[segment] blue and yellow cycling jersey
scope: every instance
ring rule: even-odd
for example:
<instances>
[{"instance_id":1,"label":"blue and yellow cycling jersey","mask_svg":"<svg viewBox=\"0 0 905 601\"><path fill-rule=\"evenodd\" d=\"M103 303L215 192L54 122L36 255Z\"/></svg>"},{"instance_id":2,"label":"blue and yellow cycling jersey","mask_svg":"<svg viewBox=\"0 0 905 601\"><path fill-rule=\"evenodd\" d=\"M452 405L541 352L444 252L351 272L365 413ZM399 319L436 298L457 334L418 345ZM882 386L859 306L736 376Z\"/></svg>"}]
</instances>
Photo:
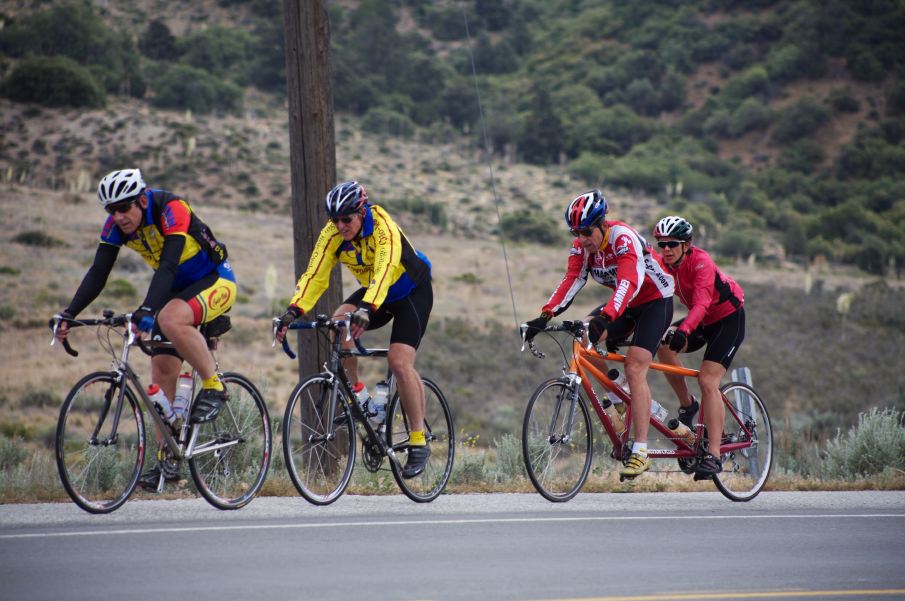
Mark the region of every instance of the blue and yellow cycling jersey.
<instances>
[{"instance_id":1,"label":"blue and yellow cycling jersey","mask_svg":"<svg viewBox=\"0 0 905 601\"><path fill-rule=\"evenodd\" d=\"M209 229L197 216L185 201L169 192L161 190L147 190L148 201L142 225L132 235L126 235L115 223L112 216L108 217L102 230L100 242L118 247L126 246L138 252L149 266L156 271L160 266L161 254L166 236L177 235L184 236L185 243L181 253L172 287L175 291L199 280L222 265L226 257L225 248L214 239ZM235 280L227 264L220 277ZM210 249L212 244L219 246L222 252Z\"/></svg>"},{"instance_id":2,"label":"blue and yellow cycling jersey","mask_svg":"<svg viewBox=\"0 0 905 601\"><path fill-rule=\"evenodd\" d=\"M366 291L362 301L376 308L388 302L393 302L407 296L418 285L430 279L431 265L426 256L412 246L401 230L382 207L375 205L367 205L360 235L351 241L344 241L334 223L328 222L322 230L311 256L307 270L298 280L295 293L290 303L306 313L312 310L317 301L329 285L330 272L338 261L347 267Z\"/></svg>"}]
</instances>

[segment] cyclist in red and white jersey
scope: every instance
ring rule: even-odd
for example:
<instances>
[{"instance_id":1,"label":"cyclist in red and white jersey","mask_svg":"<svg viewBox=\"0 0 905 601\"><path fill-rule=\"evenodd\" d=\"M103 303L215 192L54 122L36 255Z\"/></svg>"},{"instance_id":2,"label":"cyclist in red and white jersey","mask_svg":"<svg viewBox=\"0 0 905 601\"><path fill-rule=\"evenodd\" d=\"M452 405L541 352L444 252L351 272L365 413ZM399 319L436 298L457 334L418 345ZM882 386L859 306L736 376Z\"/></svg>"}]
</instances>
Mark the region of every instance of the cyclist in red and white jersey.
<instances>
[{"instance_id":1,"label":"cyclist in red and white jersey","mask_svg":"<svg viewBox=\"0 0 905 601\"><path fill-rule=\"evenodd\" d=\"M721 434L725 410L719 391L719 385L744 338L745 332L744 294L742 288L732 279L721 272L707 252L692 245L693 226L680 216L667 216L658 222L653 231L663 254L658 260L666 271L675 278L677 298L689 309L687 317L676 322L667 334L657 356L662 362L681 366L677 352L694 352L707 345L700 368L699 382L704 421L708 434L708 451L696 468L695 480L707 479L722 471L720 456ZM689 427L694 428L694 418L699 404L689 392L684 377L670 374L664 374L680 402L679 419Z\"/></svg>"},{"instance_id":2,"label":"cyclist in red and white jersey","mask_svg":"<svg viewBox=\"0 0 905 601\"><path fill-rule=\"evenodd\" d=\"M631 337L625 363L625 372L631 393L634 437L631 457L622 471L623 476L634 477L647 470L651 463L647 455L647 438L651 408L651 395L647 380L649 366L672 317L674 281L653 257L650 246L638 232L623 222L606 220L607 202L596 188L573 199L566 210L565 219L575 239L570 250L566 275L542 309L540 317L527 322L526 339L532 339L552 317L565 311L590 277L599 283L615 290L612 299L592 311L588 318L589 340L594 343L606 341L610 347Z\"/></svg>"}]
</instances>

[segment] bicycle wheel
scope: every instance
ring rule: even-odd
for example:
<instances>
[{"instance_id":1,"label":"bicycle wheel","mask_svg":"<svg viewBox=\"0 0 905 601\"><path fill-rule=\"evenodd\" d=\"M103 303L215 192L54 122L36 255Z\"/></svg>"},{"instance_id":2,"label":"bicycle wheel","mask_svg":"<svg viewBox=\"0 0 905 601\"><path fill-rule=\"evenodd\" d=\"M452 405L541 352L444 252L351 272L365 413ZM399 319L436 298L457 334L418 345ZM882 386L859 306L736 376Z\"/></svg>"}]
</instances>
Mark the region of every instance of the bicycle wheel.
<instances>
[{"instance_id":1,"label":"bicycle wheel","mask_svg":"<svg viewBox=\"0 0 905 601\"><path fill-rule=\"evenodd\" d=\"M394 478L402 492L415 502L430 502L442 493L450 477L454 460L455 448L455 432L452 416L446 399L439 387L429 379L422 378L425 397L424 434L431 451L430 457L424 471L414 478L406 479L402 477L402 467L404 463L400 455L407 455L409 435L408 420L397 392L388 405L386 428L386 444L398 454L401 464L390 462Z\"/></svg>"},{"instance_id":2,"label":"bicycle wheel","mask_svg":"<svg viewBox=\"0 0 905 601\"><path fill-rule=\"evenodd\" d=\"M254 385L242 375L235 373L223 373L220 378L229 393L229 400L215 420L193 426L198 430L192 457L188 460L192 478L198 490L207 501L217 508L226 510L242 508L254 498L264 483L269 467L272 450L272 439L269 415L264 399Z\"/></svg>"},{"instance_id":3,"label":"bicycle wheel","mask_svg":"<svg viewBox=\"0 0 905 601\"><path fill-rule=\"evenodd\" d=\"M344 393L338 389L334 392L335 380L322 374L317 374L298 384L291 395L285 411L283 426L283 446L285 462L291 479L296 488L305 499L316 505L327 505L339 498L346 489L350 481L355 460L356 444L353 420L339 396ZM332 423L329 418L331 398L335 404Z\"/></svg>"},{"instance_id":4,"label":"bicycle wheel","mask_svg":"<svg viewBox=\"0 0 905 601\"><path fill-rule=\"evenodd\" d=\"M571 390L566 379L551 379L541 385L532 396L527 406L523 426L522 439L523 457L529 478L536 489L542 496L553 502L565 502L574 497L586 481L592 460L593 436L587 407L579 388L577 402L571 411ZM567 430L571 412L573 418L571 428Z\"/></svg>"},{"instance_id":5,"label":"bicycle wheel","mask_svg":"<svg viewBox=\"0 0 905 601\"><path fill-rule=\"evenodd\" d=\"M761 399L750 386L739 383L729 383L720 389L737 415L727 408L723 429L723 444L751 441L750 447L722 454L723 471L714 477L714 483L721 493L733 501L749 501L761 491L767 480L772 466L773 450L773 441L772 428L766 408Z\"/></svg>"},{"instance_id":6,"label":"bicycle wheel","mask_svg":"<svg viewBox=\"0 0 905 601\"><path fill-rule=\"evenodd\" d=\"M85 511L98 514L112 512L121 506L133 492L142 469L145 451L145 436L143 416L134 392L127 385L115 433L113 430L118 396L125 384L120 375L114 372L94 372L82 378L69 392L61 408L56 430L55 449L56 462L61 481L70 498Z\"/></svg>"}]
</instances>

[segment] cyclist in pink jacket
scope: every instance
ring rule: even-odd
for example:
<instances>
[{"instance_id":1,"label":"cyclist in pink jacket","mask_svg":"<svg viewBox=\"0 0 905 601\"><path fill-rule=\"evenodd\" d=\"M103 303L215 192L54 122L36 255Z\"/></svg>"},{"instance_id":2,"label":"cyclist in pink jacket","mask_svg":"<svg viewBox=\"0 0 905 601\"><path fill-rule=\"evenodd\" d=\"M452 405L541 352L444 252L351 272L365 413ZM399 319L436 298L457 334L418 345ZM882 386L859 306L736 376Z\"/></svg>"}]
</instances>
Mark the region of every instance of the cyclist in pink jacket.
<instances>
[{"instance_id":1,"label":"cyclist in pink jacket","mask_svg":"<svg viewBox=\"0 0 905 601\"><path fill-rule=\"evenodd\" d=\"M680 216L667 216L658 222L653 232L662 256L656 255L657 260L675 281L675 295L688 309L687 316L673 324L658 351L659 361L680 366L678 352L694 352L707 345L700 368L699 382L704 421L708 434L708 451L696 468L695 480L707 479L722 471L720 448L725 409L720 396L719 385L744 338L745 332L744 295L742 288L733 280L721 272L707 252L692 245L692 225ZM665 374L680 403L679 420L692 429L699 404L689 392L683 376Z\"/></svg>"}]
</instances>

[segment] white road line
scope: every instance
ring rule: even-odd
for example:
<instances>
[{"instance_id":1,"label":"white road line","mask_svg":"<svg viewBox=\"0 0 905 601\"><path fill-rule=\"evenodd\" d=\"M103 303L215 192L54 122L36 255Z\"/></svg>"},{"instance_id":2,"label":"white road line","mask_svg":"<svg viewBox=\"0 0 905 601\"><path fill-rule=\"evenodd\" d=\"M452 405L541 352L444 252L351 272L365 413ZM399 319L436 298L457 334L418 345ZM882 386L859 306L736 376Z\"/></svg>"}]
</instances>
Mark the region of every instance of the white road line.
<instances>
[{"instance_id":1,"label":"white road line","mask_svg":"<svg viewBox=\"0 0 905 601\"><path fill-rule=\"evenodd\" d=\"M12 534L0 534L0 540L39 538L145 534L192 533L252 530L282 530L362 527L369 526L396 526L441 525L572 522L670 520L759 520L782 519L829 519L852 518L905 518L905 514L795 514L789 515L698 516L590 516L535 518L479 518L457 519L331 522L325 522L294 524L272 524L147 528L141 528L106 530L93 530Z\"/></svg>"}]
</instances>

